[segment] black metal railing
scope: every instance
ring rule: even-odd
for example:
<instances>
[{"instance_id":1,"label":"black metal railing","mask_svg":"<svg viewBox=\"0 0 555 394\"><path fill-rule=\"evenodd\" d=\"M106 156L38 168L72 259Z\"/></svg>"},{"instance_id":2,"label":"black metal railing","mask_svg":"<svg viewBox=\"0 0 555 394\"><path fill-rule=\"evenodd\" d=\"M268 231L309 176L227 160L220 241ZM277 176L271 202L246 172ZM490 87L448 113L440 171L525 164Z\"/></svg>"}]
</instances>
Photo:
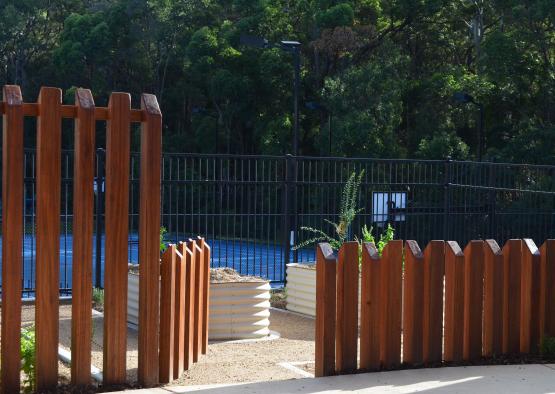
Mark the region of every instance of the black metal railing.
<instances>
[{"instance_id":1,"label":"black metal railing","mask_svg":"<svg viewBox=\"0 0 555 394\"><path fill-rule=\"evenodd\" d=\"M285 263L314 261L314 249L293 250L291 246L305 240L311 235L300 228L304 226L319 228L331 233L333 229L325 220L336 221L343 185L351 173L364 170L360 198L361 212L350 229L353 236L360 234L363 225L371 226L377 236L389 222L394 228L396 238L417 240L422 246L432 239L456 240L462 245L472 239L493 238L502 243L511 238L531 237L539 243L555 235L555 166L523 165L435 160L356 159L320 157L214 155L201 154L164 154L162 176L162 222L168 233L168 241L177 241L202 233L212 247L212 267L232 267L244 274L258 275L276 282L285 281ZM73 157L71 152L64 152L62 167L62 220L60 288L62 292L71 292L72 242L72 189ZM25 157L25 229L23 286L27 294L33 293L35 280L35 194L34 151L27 151ZM93 260L94 284L102 287L104 242L103 233L104 151L98 150L97 157L95 232ZM139 155L131 154L129 229L129 260L136 263L138 259Z\"/></svg>"}]
</instances>

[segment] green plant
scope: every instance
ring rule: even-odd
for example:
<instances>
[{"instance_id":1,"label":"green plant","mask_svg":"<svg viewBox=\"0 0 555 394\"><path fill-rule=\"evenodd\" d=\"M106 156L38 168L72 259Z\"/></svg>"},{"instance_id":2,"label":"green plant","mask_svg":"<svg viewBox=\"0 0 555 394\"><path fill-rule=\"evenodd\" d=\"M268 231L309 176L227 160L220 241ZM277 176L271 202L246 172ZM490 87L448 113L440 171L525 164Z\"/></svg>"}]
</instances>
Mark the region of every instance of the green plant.
<instances>
[{"instance_id":1,"label":"green plant","mask_svg":"<svg viewBox=\"0 0 555 394\"><path fill-rule=\"evenodd\" d=\"M99 306L103 306L104 304L104 290L100 288L93 288L92 298L93 302L94 305Z\"/></svg>"},{"instance_id":2,"label":"green plant","mask_svg":"<svg viewBox=\"0 0 555 394\"><path fill-rule=\"evenodd\" d=\"M167 229L165 227L161 227L160 230L160 253L164 253L166 251L167 247L166 243L165 242L165 237L167 233Z\"/></svg>"},{"instance_id":3,"label":"green plant","mask_svg":"<svg viewBox=\"0 0 555 394\"><path fill-rule=\"evenodd\" d=\"M348 237L351 225L358 213L363 210L358 205L360 186L364 171L362 171L357 175L355 171L349 177L343 189L341 197L341 204L339 216L339 221L336 223L326 219L324 220L333 227L335 231L335 235L331 235L322 230L309 227L301 227L301 230L306 231L313 234L313 237L294 246L294 251L316 243L325 241L329 243L334 250L338 250Z\"/></svg>"},{"instance_id":4,"label":"green plant","mask_svg":"<svg viewBox=\"0 0 555 394\"><path fill-rule=\"evenodd\" d=\"M35 391L36 375L35 367L36 363L35 355L36 353L35 349L36 345L35 336L35 330L34 326L21 328L21 348L22 370L25 376L24 378L23 385L24 392L28 392L30 393Z\"/></svg>"},{"instance_id":5,"label":"green plant","mask_svg":"<svg viewBox=\"0 0 555 394\"><path fill-rule=\"evenodd\" d=\"M394 234L395 232L393 227L388 223L387 227L384 232L380 234L379 240L376 244L375 238L372 233L373 227L368 228L366 225L363 226L362 231L362 242L369 242L375 244L379 254L381 256L384 249L388 242L394 239Z\"/></svg>"},{"instance_id":6,"label":"green plant","mask_svg":"<svg viewBox=\"0 0 555 394\"><path fill-rule=\"evenodd\" d=\"M545 336L541 344L541 353L546 357L551 358L555 358L555 337L547 336Z\"/></svg>"}]
</instances>

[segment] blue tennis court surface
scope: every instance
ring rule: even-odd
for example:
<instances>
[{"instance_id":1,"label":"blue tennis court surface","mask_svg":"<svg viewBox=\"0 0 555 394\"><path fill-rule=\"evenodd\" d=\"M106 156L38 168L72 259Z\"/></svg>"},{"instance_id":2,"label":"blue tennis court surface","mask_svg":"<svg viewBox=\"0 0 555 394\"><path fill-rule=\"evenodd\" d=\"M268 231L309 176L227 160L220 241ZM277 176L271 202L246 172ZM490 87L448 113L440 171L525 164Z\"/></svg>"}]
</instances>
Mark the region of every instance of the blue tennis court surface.
<instances>
[{"instance_id":1,"label":"blue tennis court surface","mask_svg":"<svg viewBox=\"0 0 555 394\"><path fill-rule=\"evenodd\" d=\"M285 278L283 249L281 245L268 244L249 241L223 240L208 240L211 250L211 267L227 267L234 268L242 274L260 276L280 283ZM73 244L72 234L60 236L60 289L70 290L72 286ZM23 250L23 288L31 291L35 288L36 266L36 238L32 235L25 235ZM128 261L134 263L138 263L138 237L135 233L129 236L128 251ZM298 250L298 261L308 262L314 260L314 249ZM96 237L93 237L93 257L92 261L93 283L96 284ZM101 245L101 283L103 286L104 262L104 236L102 236ZM291 252L291 262L293 258L293 252ZM1 251L1 239L0 241L0 253Z\"/></svg>"}]
</instances>

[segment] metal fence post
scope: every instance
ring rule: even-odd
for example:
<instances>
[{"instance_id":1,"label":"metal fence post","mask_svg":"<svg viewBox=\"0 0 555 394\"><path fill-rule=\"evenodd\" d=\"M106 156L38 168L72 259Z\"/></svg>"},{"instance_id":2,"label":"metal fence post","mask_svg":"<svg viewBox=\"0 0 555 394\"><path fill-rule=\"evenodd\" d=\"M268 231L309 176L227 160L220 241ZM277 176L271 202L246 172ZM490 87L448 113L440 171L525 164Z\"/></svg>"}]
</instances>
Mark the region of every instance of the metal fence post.
<instances>
[{"instance_id":1,"label":"metal fence post","mask_svg":"<svg viewBox=\"0 0 555 394\"><path fill-rule=\"evenodd\" d=\"M296 211L296 192L295 188L296 184L296 158L288 153L285 157L284 166L283 189L283 217L284 221L283 240L283 249L284 255L282 271L284 275L283 279L285 284L286 282L285 274L286 266L290 261L291 255L291 248L295 241L294 231L296 231L297 224ZM296 262L298 251L293 252L294 259Z\"/></svg>"},{"instance_id":2,"label":"metal fence post","mask_svg":"<svg viewBox=\"0 0 555 394\"><path fill-rule=\"evenodd\" d=\"M444 192L444 201L443 224L443 236L445 240L450 240L449 235L449 222L450 206L451 202L449 192L450 194L451 170L451 165L452 161L450 157L446 157L444 164L444 186L443 184Z\"/></svg>"},{"instance_id":3,"label":"metal fence post","mask_svg":"<svg viewBox=\"0 0 555 394\"><path fill-rule=\"evenodd\" d=\"M97 161L96 188L96 210L95 215L96 219L95 222L96 241L95 276L95 288L103 288L101 279L102 275L102 243L103 221L104 182L105 158L105 150L101 148L98 148L96 157Z\"/></svg>"}]
</instances>

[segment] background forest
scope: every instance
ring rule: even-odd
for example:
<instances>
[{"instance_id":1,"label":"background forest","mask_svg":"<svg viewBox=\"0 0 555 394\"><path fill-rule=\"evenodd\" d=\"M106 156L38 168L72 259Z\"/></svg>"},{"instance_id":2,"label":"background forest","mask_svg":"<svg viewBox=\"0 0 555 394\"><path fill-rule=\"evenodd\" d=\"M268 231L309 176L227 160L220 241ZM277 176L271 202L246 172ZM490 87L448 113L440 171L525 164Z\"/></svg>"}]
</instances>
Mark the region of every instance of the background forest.
<instances>
[{"instance_id":1,"label":"background forest","mask_svg":"<svg viewBox=\"0 0 555 394\"><path fill-rule=\"evenodd\" d=\"M446 158L471 159L477 157L476 106L453 101L453 93L463 90L485 106L484 159L555 164L555 1L549 0L102 0L0 0L0 84L12 83L21 85L26 101L35 101L41 85L64 87L66 102L73 102L72 89L80 86L92 88L97 105L105 105L110 91L129 91L137 101L140 91L157 94L164 114L164 150L178 152L285 154L291 152L293 63L291 54L278 48L260 49L241 46L241 34L263 36L273 43L286 39L302 42L300 105L301 115L299 148L302 155L325 155L375 157ZM484 34L477 40L471 33L472 21L481 8ZM65 134L65 144L71 144L70 132ZM328 135L331 128L332 142L330 153Z\"/></svg>"}]
</instances>

